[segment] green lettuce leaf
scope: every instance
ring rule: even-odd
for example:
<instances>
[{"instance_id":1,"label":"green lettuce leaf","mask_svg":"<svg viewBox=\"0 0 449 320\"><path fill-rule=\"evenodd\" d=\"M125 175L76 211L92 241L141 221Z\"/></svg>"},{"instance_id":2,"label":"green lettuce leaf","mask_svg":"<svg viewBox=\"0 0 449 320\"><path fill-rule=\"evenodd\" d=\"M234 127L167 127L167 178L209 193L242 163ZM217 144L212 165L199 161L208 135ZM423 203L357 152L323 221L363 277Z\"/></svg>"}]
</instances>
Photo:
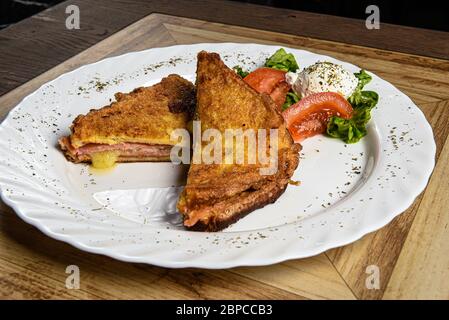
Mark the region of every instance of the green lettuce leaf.
<instances>
[{"instance_id":1,"label":"green lettuce leaf","mask_svg":"<svg viewBox=\"0 0 449 320\"><path fill-rule=\"evenodd\" d=\"M379 97L377 93L373 91L358 91L351 95L348 99L353 108L360 108L372 110L370 109L374 108L378 101Z\"/></svg>"},{"instance_id":2,"label":"green lettuce leaf","mask_svg":"<svg viewBox=\"0 0 449 320\"><path fill-rule=\"evenodd\" d=\"M296 71L299 67L293 54L289 53L287 53L283 48L279 48L273 55L267 59L265 63L265 67L273 68L276 69L288 72L289 71L293 72Z\"/></svg>"},{"instance_id":3,"label":"green lettuce leaf","mask_svg":"<svg viewBox=\"0 0 449 320\"><path fill-rule=\"evenodd\" d=\"M243 78L247 76L250 73L245 71L241 68L241 67L237 65L238 66L234 66L233 69L239 76Z\"/></svg>"},{"instance_id":4,"label":"green lettuce leaf","mask_svg":"<svg viewBox=\"0 0 449 320\"><path fill-rule=\"evenodd\" d=\"M287 93L285 102L282 106L282 110L285 110L300 100L299 96L291 90L291 91Z\"/></svg>"},{"instance_id":5,"label":"green lettuce leaf","mask_svg":"<svg viewBox=\"0 0 449 320\"><path fill-rule=\"evenodd\" d=\"M373 91L362 91L365 85L371 81L372 77L363 70L354 74L359 80L358 86L353 94L348 99L354 110L353 115L351 119L342 119L344 118L334 116L330 120L327 127L327 134L332 137L338 138L347 143L356 143L367 134L366 126L371 118L370 112L376 105L378 103L379 97L377 93Z\"/></svg>"},{"instance_id":6,"label":"green lettuce leaf","mask_svg":"<svg viewBox=\"0 0 449 320\"><path fill-rule=\"evenodd\" d=\"M352 119L345 119L335 116L331 118L328 124L327 129L327 134L332 137L341 139L346 143L356 143L367 134L366 126L369 121L371 117L369 109L355 109Z\"/></svg>"},{"instance_id":7,"label":"green lettuce leaf","mask_svg":"<svg viewBox=\"0 0 449 320\"><path fill-rule=\"evenodd\" d=\"M358 79L359 80L358 85L356 89L356 91L358 91L362 90L365 85L369 83L372 79L372 78L366 71L362 69L360 72L354 74Z\"/></svg>"}]
</instances>

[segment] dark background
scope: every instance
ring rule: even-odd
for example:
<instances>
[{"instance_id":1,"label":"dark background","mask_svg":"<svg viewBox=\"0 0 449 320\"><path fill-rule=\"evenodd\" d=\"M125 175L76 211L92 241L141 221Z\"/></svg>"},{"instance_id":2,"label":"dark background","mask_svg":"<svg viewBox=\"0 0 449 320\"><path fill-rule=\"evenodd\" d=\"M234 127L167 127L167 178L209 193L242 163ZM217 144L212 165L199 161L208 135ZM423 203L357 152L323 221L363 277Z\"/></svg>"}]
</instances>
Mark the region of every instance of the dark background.
<instances>
[{"instance_id":1,"label":"dark background","mask_svg":"<svg viewBox=\"0 0 449 320\"><path fill-rule=\"evenodd\" d=\"M359 0L232 0L234 1L245 2L272 6L304 11L361 19L365 20L368 15L364 12L367 6L373 4L378 6L380 10L380 21L389 23L417 27L445 31L449 31L449 0L422 0L418 1L402 0L373 0L369 1Z\"/></svg>"},{"instance_id":2,"label":"dark background","mask_svg":"<svg viewBox=\"0 0 449 320\"><path fill-rule=\"evenodd\" d=\"M14 23L24 19L28 17L54 5L63 1L61 0L0 0L0 29L8 26Z\"/></svg>"},{"instance_id":3,"label":"dark background","mask_svg":"<svg viewBox=\"0 0 449 320\"><path fill-rule=\"evenodd\" d=\"M381 23L383 22L445 31L449 31L449 1L445 0L425 0L418 1L396 0L373 0L369 1L345 0L231 0L234 1L245 2L304 11L319 13L362 19L366 19L367 15L364 10L368 5L373 4L379 6ZM0 0L0 29L26 18L62 1L63 0ZM176 5L176 0L173 0L173 5Z\"/></svg>"}]
</instances>

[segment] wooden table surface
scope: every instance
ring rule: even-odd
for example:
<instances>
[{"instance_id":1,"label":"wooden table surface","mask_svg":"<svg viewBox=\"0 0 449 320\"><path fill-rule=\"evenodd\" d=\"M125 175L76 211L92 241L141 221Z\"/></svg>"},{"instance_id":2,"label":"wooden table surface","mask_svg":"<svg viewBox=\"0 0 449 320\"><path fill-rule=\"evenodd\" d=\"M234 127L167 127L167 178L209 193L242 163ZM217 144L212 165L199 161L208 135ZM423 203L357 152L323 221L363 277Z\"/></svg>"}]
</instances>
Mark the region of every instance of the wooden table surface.
<instances>
[{"instance_id":1,"label":"wooden table surface","mask_svg":"<svg viewBox=\"0 0 449 320\"><path fill-rule=\"evenodd\" d=\"M131 264L80 251L66 244L47 237L33 227L20 220L8 206L0 201L0 298L21 299L224 299L393 299L398 298L449 299L449 180L445 175L449 173L449 37L448 33L382 25L380 30L367 30L363 21L340 18L241 4L205 1L181 1L177 2L132 0L126 1L102 1L68 1L0 32L0 119L25 96L42 84L81 65L126 52L171 45L207 42L251 42L290 46L333 56L374 72L410 96L425 114L433 129L437 146L436 165L426 190L418 197L410 208L383 228L366 236L354 243L307 259L289 261L265 267L242 267L225 270L184 269L174 270L140 264ZM71 3L79 5L81 13L81 30L65 30L65 7ZM70 290L65 287L67 265L78 265L81 273L80 290ZM366 269L370 264L380 267L380 289L368 289L365 284L367 276Z\"/></svg>"}]
</instances>

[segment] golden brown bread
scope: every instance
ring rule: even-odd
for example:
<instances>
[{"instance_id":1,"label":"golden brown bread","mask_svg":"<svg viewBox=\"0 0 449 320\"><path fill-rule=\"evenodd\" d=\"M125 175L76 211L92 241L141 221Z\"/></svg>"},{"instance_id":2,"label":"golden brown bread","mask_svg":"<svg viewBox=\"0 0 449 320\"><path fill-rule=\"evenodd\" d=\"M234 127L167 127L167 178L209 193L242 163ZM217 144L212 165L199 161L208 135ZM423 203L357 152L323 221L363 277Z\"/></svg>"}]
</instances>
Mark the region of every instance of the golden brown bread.
<instances>
[{"instance_id":1,"label":"golden brown bread","mask_svg":"<svg viewBox=\"0 0 449 320\"><path fill-rule=\"evenodd\" d=\"M129 93L119 93L115 95L117 101L100 109L92 110L85 115L79 115L74 121L71 127L71 136L61 138L59 142L68 159L75 162L90 162L90 156L76 153L80 148L96 144L113 145L128 143L155 145L172 145L176 143L170 140L170 134L174 129L185 128L192 117L195 106L195 89L192 83L177 75L172 74L163 79L158 83L149 87L140 87ZM118 157L118 161L152 161L156 160L163 161L169 161L168 155L159 156L150 154L146 154L134 156L130 155Z\"/></svg>"},{"instance_id":2,"label":"golden brown bread","mask_svg":"<svg viewBox=\"0 0 449 320\"><path fill-rule=\"evenodd\" d=\"M227 129L279 129L278 152L278 169L276 173L271 175L261 175L259 169L263 167L261 163L234 165L212 164L191 164L188 175L187 184L178 202L178 210L184 215L184 224L193 230L212 231L217 231L226 227L248 213L269 203L273 202L282 194L298 164L300 146L293 143L282 117L277 111L274 103L271 98L263 94L259 94L250 87L233 71L224 64L217 53L208 53L203 51L198 54L197 77L197 116L201 122L202 129L215 128L223 132Z\"/></svg>"},{"instance_id":3,"label":"golden brown bread","mask_svg":"<svg viewBox=\"0 0 449 320\"><path fill-rule=\"evenodd\" d=\"M116 102L97 110L92 110L86 115L81 115L76 118L72 126L71 144L76 148L88 143L103 143L112 144L122 142L138 142L158 144L174 144L170 139L170 133L176 128L185 128L195 104L195 96L193 84L178 75L169 75L159 83L147 88L138 88L128 94L116 93Z\"/></svg>"}]
</instances>

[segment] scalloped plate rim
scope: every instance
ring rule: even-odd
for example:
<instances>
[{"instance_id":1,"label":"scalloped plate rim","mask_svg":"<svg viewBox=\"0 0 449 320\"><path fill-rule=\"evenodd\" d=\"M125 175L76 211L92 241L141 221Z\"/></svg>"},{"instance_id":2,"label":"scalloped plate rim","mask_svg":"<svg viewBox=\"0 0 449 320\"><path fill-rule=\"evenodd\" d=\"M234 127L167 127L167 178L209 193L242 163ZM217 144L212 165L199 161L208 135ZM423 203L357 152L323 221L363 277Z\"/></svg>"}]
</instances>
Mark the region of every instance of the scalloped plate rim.
<instances>
[{"instance_id":1,"label":"scalloped plate rim","mask_svg":"<svg viewBox=\"0 0 449 320\"><path fill-rule=\"evenodd\" d=\"M138 257L115 253L113 247L109 248L90 246L77 240L70 235L57 232L51 230L43 223L38 219L30 218L26 213L22 211L19 205L7 197L0 185L0 193L1 199L15 211L22 220L34 226L46 235L57 240L65 242L78 249L92 253L104 255L121 261L139 263L146 263L159 266L173 268L197 267L199 268L218 269L229 268L239 266L259 266L277 263L288 260L294 259L305 258L316 255L330 249L346 245L358 240L367 234L382 228L407 209L426 187L429 181L435 165L436 144L433 138L433 144L428 146L433 156L431 161L425 170L427 178L420 181L419 185L407 199L402 201L403 205L391 211L381 220L377 220L377 223L361 228L354 232L320 245L311 248L302 252L289 252L288 254L278 255L274 257L257 260L247 261L241 258L236 261L219 261L215 263L208 261L202 263L201 259L181 261L182 262L167 261L161 262L157 261L153 261L147 257ZM174 47L182 48L183 47L218 46L230 46L259 45L252 43L205 43L189 45L180 45L158 48L153 48L125 53L125 54L108 57L92 63L80 66L75 69L60 75L48 81L22 99L17 105L8 112L0 126L1 128L5 124L13 113L19 108L21 104L47 85L56 81L62 77L78 72L84 68L91 67L97 64L135 54L155 50ZM422 112L409 97L403 94L416 109L418 116L424 120L428 130L433 135L432 129ZM325 55L317 54L306 50L294 48L298 50L322 57L328 57ZM390 83L383 80L396 90L403 93ZM280 47L271 45L260 45L267 47Z\"/></svg>"}]
</instances>

